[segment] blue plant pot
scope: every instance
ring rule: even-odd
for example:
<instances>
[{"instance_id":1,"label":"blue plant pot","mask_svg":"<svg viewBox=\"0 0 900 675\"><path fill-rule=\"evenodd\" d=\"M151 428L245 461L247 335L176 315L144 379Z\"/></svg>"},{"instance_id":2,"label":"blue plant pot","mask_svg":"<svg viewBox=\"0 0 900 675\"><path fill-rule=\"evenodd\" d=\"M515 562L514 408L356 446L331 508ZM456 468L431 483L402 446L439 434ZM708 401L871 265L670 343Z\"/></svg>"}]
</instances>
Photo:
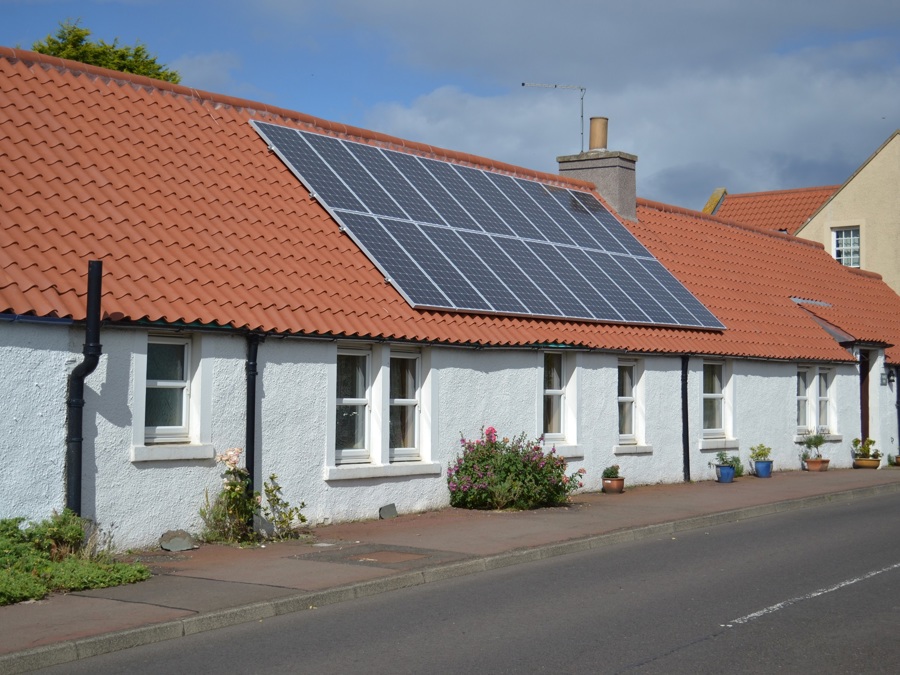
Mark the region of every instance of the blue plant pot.
<instances>
[{"instance_id":1,"label":"blue plant pot","mask_svg":"<svg viewBox=\"0 0 900 675\"><path fill-rule=\"evenodd\" d=\"M717 465L716 467L717 481L721 483L731 483L734 479L734 467L729 465Z\"/></svg>"},{"instance_id":2,"label":"blue plant pot","mask_svg":"<svg viewBox=\"0 0 900 675\"><path fill-rule=\"evenodd\" d=\"M767 478L771 477L773 464L773 460L760 460L754 462L756 476L762 478Z\"/></svg>"}]
</instances>

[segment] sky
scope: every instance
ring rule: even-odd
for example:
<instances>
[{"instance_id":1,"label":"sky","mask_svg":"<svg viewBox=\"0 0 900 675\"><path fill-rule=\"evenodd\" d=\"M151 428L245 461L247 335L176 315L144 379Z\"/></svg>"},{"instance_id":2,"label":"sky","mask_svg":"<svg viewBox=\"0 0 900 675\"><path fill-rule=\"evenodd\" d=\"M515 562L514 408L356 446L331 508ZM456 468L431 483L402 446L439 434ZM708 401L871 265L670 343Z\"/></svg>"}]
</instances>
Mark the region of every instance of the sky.
<instances>
[{"instance_id":1,"label":"sky","mask_svg":"<svg viewBox=\"0 0 900 675\"><path fill-rule=\"evenodd\" d=\"M609 117L609 148L637 155L638 196L699 210L717 187L733 193L841 184L900 126L900 1L881 0L407 0L0 0L0 46L30 48L69 19L92 31L91 40L146 45L158 61L180 72L183 85L280 107L408 139L556 174L556 157L587 150L589 117ZM523 83L573 87L525 87Z\"/></svg>"}]
</instances>

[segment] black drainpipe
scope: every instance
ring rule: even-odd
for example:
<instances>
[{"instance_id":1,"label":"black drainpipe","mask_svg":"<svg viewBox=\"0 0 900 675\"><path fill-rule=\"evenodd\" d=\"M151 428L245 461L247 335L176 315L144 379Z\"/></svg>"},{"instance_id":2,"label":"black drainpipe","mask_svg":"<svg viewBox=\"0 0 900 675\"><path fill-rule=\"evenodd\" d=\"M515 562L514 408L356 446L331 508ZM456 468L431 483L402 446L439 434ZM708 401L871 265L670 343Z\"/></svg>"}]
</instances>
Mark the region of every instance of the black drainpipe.
<instances>
[{"instance_id":1,"label":"black drainpipe","mask_svg":"<svg viewBox=\"0 0 900 675\"><path fill-rule=\"evenodd\" d=\"M250 477L250 488L251 492L262 484L257 474L255 458L256 416L256 383L258 372L257 365L258 347L262 337L254 333L249 333L247 337L248 354L246 364L246 423L245 456L246 468Z\"/></svg>"},{"instance_id":2,"label":"black drainpipe","mask_svg":"<svg viewBox=\"0 0 900 675\"><path fill-rule=\"evenodd\" d=\"M99 342L100 328L102 282L102 261L90 260L88 268L88 279L85 342L83 346L83 360L72 370L68 381L67 414L66 490L66 507L80 516L82 511L82 472L83 438L84 381L97 367L103 346Z\"/></svg>"},{"instance_id":3,"label":"black drainpipe","mask_svg":"<svg viewBox=\"0 0 900 675\"><path fill-rule=\"evenodd\" d=\"M682 438L683 460L683 474L685 482L691 482L690 465L690 449L689 416L688 381L689 365L690 356L686 354L681 356L681 386L682 420Z\"/></svg>"},{"instance_id":4,"label":"black drainpipe","mask_svg":"<svg viewBox=\"0 0 900 675\"><path fill-rule=\"evenodd\" d=\"M895 367L893 371L895 378L896 405L897 411L897 421L898 443L898 450L900 450L900 368ZM898 458L900 458L900 452L898 452Z\"/></svg>"}]
</instances>

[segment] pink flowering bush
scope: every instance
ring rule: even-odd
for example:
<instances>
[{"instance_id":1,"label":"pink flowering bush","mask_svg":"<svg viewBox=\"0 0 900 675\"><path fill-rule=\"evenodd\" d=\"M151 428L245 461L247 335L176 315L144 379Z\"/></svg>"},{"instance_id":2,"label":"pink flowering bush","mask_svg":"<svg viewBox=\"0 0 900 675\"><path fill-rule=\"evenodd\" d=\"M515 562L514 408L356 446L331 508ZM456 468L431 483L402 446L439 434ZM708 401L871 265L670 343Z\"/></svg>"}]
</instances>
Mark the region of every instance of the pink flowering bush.
<instances>
[{"instance_id":1,"label":"pink flowering bush","mask_svg":"<svg viewBox=\"0 0 900 675\"><path fill-rule=\"evenodd\" d=\"M580 469L570 475L566 475L567 465L565 459L556 454L555 447L545 454L542 439L529 440L524 433L512 438L499 438L494 427L483 428L480 439L472 440L461 437L462 454L448 466L447 475L451 506L474 509L501 509L505 508L526 509L565 504L570 493L583 486L581 479L586 470Z\"/></svg>"},{"instance_id":2,"label":"pink flowering bush","mask_svg":"<svg viewBox=\"0 0 900 675\"><path fill-rule=\"evenodd\" d=\"M263 533L254 530L255 519L261 517L267 525L266 535L276 539L285 539L296 535L296 527L307 520L300 511L306 505L292 506L282 497L282 489L274 472L264 484L265 504L258 491L252 491L250 475L246 468L239 464L243 452L242 448L232 448L214 458L225 466L222 487L218 495L211 502L207 492L204 506L199 511L205 526L203 536L206 541L218 541L242 543L257 541Z\"/></svg>"}]
</instances>

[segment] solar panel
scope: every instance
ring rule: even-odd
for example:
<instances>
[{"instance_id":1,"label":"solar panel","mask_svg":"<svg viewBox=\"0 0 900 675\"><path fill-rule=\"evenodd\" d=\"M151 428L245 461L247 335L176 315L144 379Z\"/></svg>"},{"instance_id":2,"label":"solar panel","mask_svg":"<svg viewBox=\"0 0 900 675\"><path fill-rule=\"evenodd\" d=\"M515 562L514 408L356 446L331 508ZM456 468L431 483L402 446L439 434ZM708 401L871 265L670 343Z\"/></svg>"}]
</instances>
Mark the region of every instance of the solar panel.
<instances>
[{"instance_id":1,"label":"solar panel","mask_svg":"<svg viewBox=\"0 0 900 675\"><path fill-rule=\"evenodd\" d=\"M274 124L252 121L253 127L413 307L621 323L724 329L723 325L591 194L555 185Z\"/></svg>"}]
</instances>

